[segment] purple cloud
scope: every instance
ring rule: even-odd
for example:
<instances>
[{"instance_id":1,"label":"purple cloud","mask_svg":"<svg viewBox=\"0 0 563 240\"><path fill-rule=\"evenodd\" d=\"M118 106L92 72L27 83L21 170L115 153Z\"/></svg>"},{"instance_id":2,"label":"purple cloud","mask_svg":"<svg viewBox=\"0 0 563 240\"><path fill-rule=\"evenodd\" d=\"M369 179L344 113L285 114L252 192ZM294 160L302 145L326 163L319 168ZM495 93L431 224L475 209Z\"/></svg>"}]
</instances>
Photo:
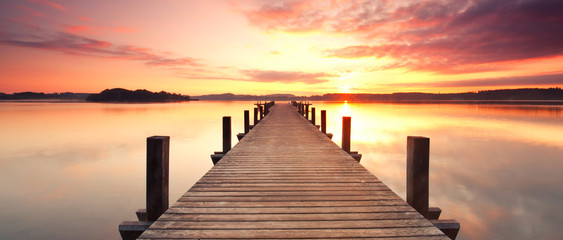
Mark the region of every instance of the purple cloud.
<instances>
[{"instance_id":1,"label":"purple cloud","mask_svg":"<svg viewBox=\"0 0 563 240\"><path fill-rule=\"evenodd\" d=\"M64 33L59 33L51 37L44 36L40 37L33 37L25 39L15 37L5 34L1 35L0 43L8 45L24 47L41 49L60 52L67 54L105 58L114 59L120 59L144 61L147 65L170 66L202 66L198 59L190 58L174 58L170 57L166 54L160 54L151 49L139 47L132 45L117 45L106 41L94 39L72 34Z\"/></svg>"}]
</instances>

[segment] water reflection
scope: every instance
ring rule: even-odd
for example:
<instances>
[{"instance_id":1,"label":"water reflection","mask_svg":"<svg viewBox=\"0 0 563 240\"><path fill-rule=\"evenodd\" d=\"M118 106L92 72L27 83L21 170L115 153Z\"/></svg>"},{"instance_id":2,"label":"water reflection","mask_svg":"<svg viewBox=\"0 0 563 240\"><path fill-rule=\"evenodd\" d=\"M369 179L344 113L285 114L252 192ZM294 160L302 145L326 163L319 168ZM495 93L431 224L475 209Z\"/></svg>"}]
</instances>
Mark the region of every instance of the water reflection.
<instances>
[{"instance_id":1,"label":"water reflection","mask_svg":"<svg viewBox=\"0 0 563 240\"><path fill-rule=\"evenodd\" d=\"M154 135L171 135L170 199L175 200L211 167L209 153L221 149L221 116L233 116L233 143L237 143L234 134L242 131L243 110L253 108L252 102L202 102L167 104L117 104L73 103L0 103L0 129L2 133L0 153L0 187L2 191L0 203L0 239L120 239L116 228L121 221L135 219L134 211L144 206L145 138ZM443 208L443 218L455 218L463 225L458 239L558 239L563 233L559 226L563 219L563 190L559 176L563 169L561 158L563 151L561 107L483 105L339 103L315 103L319 120L320 110L327 109L328 132L333 132L335 143L340 144L342 115L352 116L352 149L363 154L362 164L404 198L405 194L406 135L423 135L431 138L431 205Z\"/></svg>"},{"instance_id":2,"label":"water reflection","mask_svg":"<svg viewBox=\"0 0 563 240\"><path fill-rule=\"evenodd\" d=\"M406 135L423 135L431 138L431 170L430 203L443 209L442 218L455 218L463 225L458 239L558 239L563 233L559 226L563 219L563 208L560 203L563 198L563 187L560 180L560 173L563 169L561 158L563 150L561 107L485 105L409 104L329 103L320 103L315 107L327 110L329 131L335 132L334 140L340 145L341 112L350 110L352 118L352 148L363 154L362 164L386 183L401 196L405 198L406 162Z\"/></svg>"},{"instance_id":3,"label":"water reflection","mask_svg":"<svg viewBox=\"0 0 563 240\"><path fill-rule=\"evenodd\" d=\"M0 224L0 239L119 239L117 227L122 220L135 220L134 210L144 207L145 175L145 151L146 137L154 135L171 135L170 170L170 200L176 200L212 166L209 154L221 148L221 116L232 115L233 133L242 132L243 110L252 107L251 102L206 102L173 104L127 104L49 103L33 102L29 103L0 103L0 130L2 134L0 154L0 186L2 190Z\"/></svg>"}]
</instances>

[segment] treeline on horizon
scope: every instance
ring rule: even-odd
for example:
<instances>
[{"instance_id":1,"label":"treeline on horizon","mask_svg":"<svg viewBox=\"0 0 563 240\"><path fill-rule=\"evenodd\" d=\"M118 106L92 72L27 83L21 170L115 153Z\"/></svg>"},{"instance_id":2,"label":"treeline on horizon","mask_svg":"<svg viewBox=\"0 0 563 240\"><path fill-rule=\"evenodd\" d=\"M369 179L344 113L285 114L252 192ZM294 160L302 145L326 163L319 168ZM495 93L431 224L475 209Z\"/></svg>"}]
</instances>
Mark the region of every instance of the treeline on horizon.
<instances>
[{"instance_id":1,"label":"treeline on horizon","mask_svg":"<svg viewBox=\"0 0 563 240\"><path fill-rule=\"evenodd\" d=\"M379 94L326 94L321 97L325 101L336 101L344 99L351 101L431 101L464 100L501 100L505 101L510 100L563 100L563 90L560 88L549 88L545 89L533 88L526 88L522 89L487 90L475 92L438 94L434 93L421 93L417 92L405 93Z\"/></svg>"},{"instance_id":2,"label":"treeline on horizon","mask_svg":"<svg viewBox=\"0 0 563 240\"><path fill-rule=\"evenodd\" d=\"M121 88L107 89L98 94L78 93L64 92L66 93L47 93L25 92L10 94L0 93L0 100L48 99L73 100L82 100L98 102L161 102L203 100L232 100L237 101L276 100L281 101L298 100L321 101L345 101L369 102L382 101L426 101L481 100L507 101L510 100L563 100L563 90L559 87L546 89L536 88L509 89L493 90L487 90L475 92L437 94L433 93L410 92L386 94L352 93L330 93L322 95L304 96L296 96L292 94L248 95L238 95L230 93L205 95L192 97L165 92L152 92L145 90L137 90L133 91Z\"/></svg>"},{"instance_id":3,"label":"treeline on horizon","mask_svg":"<svg viewBox=\"0 0 563 240\"><path fill-rule=\"evenodd\" d=\"M524 88L522 89L488 90L475 92L455 93L442 94L413 92L385 94L355 93L331 93L322 95L304 96L297 96L290 94L256 95L237 95L229 93L225 94L218 94L194 96L201 100L276 100L281 101L298 100L321 101L355 101L359 102L382 101L442 101L465 100L500 100L504 101L511 100L563 100L563 90L560 88L549 88L545 89L535 88Z\"/></svg>"},{"instance_id":4,"label":"treeline on horizon","mask_svg":"<svg viewBox=\"0 0 563 240\"><path fill-rule=\"evenodd\" d=\"M56 93L31 92L30 92L21 92L17 93L10 94L0 93L0 100L15 100L38 99L50 99L71 100L84 100L90 94L86 93L74 93L70 92Z\"/></svg>"}]
</instances>

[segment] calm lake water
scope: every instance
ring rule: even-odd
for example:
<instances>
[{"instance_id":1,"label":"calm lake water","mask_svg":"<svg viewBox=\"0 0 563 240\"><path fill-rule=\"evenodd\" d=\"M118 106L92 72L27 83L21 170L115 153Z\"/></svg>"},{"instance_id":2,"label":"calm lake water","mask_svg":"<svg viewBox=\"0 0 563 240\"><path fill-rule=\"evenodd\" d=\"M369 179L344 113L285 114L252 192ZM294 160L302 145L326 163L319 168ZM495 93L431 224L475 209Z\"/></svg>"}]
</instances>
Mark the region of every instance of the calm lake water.
<instances>
[{"instance_id":1,"label":"calm lake water","mask_svg":"<svg viewBox=\"0 0 563 240\"><path fill-rule=\"evenodd\" d=\"M237 143L235 134L243 131L243 110L251 110L253 102L203 102L156 104L116 104L25 102L0 102L0 235L0 239L119 239L118 224L125 220L135 220L135 209L144 208L145 180L145 138L154 135L167 135L171 137L170 168L170 199L173 203L212 166L209 154L221 150L221 116L232 116L233 128L233 143ZM352 116L352 149L364 154L361 163L405 199L406 163L406 136L425 136L431 138L430 163L430 205L442 207L442 219L453 218L461 223L461 231L457 239L560 239L563 234L563 203L563 106L431 104L325 103L314 103L319 120L321 109L327 109L328 131L334 133L334 141L340 145L342 116Z\"/></svg>"}]
</instances>

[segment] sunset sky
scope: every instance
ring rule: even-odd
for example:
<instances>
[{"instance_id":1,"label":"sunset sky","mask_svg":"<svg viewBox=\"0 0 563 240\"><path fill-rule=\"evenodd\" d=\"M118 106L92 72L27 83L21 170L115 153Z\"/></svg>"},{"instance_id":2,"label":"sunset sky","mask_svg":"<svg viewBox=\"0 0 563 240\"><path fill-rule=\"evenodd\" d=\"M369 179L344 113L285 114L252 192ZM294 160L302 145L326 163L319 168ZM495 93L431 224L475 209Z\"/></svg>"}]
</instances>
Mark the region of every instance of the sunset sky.
<instances>
[{"instance_id":1,"label":"sunset sky","mask_svg":"<svg viewBox=\"0 0 563 240\"><path fill-rule=\"evenodd\" d=\"M253 94L289 93L303 95L344 92L359 93L383 93L412 91L435 92L458 92L491 89L532 87L563 87L563 0L469 0L439 0L417 1L387 0L371 1L335 0L316 1L306 0L271 1L261 0L165 0L87 1L65 0L1 0L0 5L0 92L9 93L26 91L47 92L99 92L107 88L145 89L195 95L220 93Z\"/></svg>"}]
</instances>

